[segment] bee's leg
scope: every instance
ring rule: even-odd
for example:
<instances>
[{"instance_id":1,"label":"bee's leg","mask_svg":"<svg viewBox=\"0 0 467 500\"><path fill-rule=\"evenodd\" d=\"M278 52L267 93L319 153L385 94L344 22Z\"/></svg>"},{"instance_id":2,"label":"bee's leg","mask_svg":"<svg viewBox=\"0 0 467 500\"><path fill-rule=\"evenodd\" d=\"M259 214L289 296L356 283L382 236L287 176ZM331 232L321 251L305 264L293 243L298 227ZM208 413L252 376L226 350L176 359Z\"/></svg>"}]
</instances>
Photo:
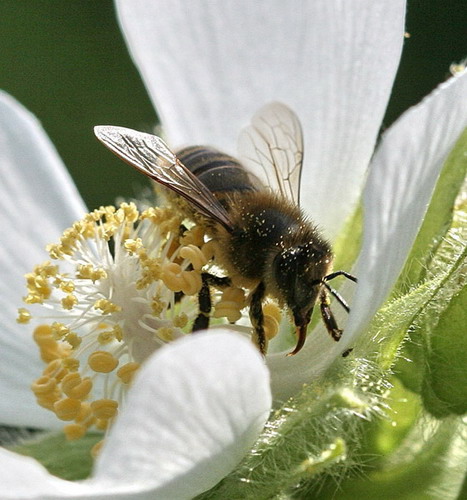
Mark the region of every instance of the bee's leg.
<instances>
[{"instance_id":1,"label":"bee's leg","mask_svg":"<svg viewBox=\"0 0 467 500\"><path fill-rule=\"evenodd\" d=\"M319 296L320 304L321 315L326 328L331 336L335 341L339 341L342 335L342 331L343 330L339 329L333 314L330 308L330 302L328 294L325 288L322 288Z\"/></svg>"},{"instance_id":2,"label":"bee's leg","mask_svg":"<svg viewBox=\"0 0 467 500\"><path fill-rule=\"evenodd\" d=\"M208 328L212 304L211 299L210 286L213 286L217 288L223 288L231 285L231 280L227 277L219 277L206 272L201 274L202 282L202 287L198 293L199 313L193 324L192 332Z\"/></svg>"},{"instance_id":3,"label":"bee's leg","mask_svg":"<svg viewBox=\"0 0 467 500\"><path fill-rule=\"evenodd\" d=\"M204 273L202 273L202 287L198 293L198 297L199 311L198 315L193 323L192 332L208 328L209 324L209 318L211 310L211 297L209 285L208 281Z\"/></svg>"},{"instance_id":4,"label":"bee's leg","mask_svg":"<svg viewBox=\"0 0 467 500\"><path fill-rule=\"evenodd\" d=\"M230 278L226 277L219 277L215 275L205 272L201 274L207 281L210 286L214 286L215 288L222 289L228 287L232 285Z\"/></svg>"},{"instance_id":5,"label":"bee's leg","mask_svg":"<svg viewBox=\"0 0 467 500\"><path fill-rule=\"evenodd\" d=\"M265 294L265 285L261 281L254 291L251 297L249 312L251 322L254 328L254 340L262 354L265 355L267 350L267 341L264 330L264 317L262 308L262 304Z\"/></svg>"}]
</instances>

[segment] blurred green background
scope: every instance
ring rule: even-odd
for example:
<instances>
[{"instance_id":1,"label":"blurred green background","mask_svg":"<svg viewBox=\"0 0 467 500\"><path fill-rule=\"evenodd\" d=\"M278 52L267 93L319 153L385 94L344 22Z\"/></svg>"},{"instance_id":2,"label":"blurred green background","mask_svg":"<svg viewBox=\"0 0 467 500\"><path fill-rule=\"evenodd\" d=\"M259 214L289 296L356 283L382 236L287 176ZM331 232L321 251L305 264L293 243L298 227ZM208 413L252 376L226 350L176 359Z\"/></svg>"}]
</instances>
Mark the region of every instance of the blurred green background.
<instances>
[{"instance_id":1,"label":"blurred green background","mask_svg":"<svg viewBox=\"0 0 467 500\"><path fill-rule=\"evenodd\" d=\"M156 123L156 116L138 74L129 57L117 24L112 0L0 0L0 87L14 96L40 119L72 175L89 208L113 202L118 195L134 196L145 182L142 176L112 157L94 138L92 129L95 124L112 124L147 130ZM411 36L406 40L404 53L384 125L388 125L404 110L416 103L439 83L447 78L450 63L460 61L467 56L467 4L465 0L408 0L407 29Z\"/></svg>"}]
</instances>

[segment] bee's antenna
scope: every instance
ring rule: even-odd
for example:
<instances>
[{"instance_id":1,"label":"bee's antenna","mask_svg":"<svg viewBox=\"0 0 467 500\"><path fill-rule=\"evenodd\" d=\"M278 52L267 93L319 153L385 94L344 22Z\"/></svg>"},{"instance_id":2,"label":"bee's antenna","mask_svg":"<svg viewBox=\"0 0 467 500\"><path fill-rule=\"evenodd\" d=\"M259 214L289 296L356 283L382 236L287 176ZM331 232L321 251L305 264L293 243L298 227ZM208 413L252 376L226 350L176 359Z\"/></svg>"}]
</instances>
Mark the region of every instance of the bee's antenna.
<instances>
[{"instance_id":1,"label":"bee's antenna","mask_svg":"<svg viewBox=\"0 0 467 500\"><path fill-rule=\"evenodd\" d=\"M332 273L326 276L322 279L323 283L325 281L329 281L339 276L343 276L350 280L354 282L358 282L357 278L346 271L340 270Z\"/></svg>"},{"instance_id":2,"label":"bee's antenna","mask_svg":"<svg viewBox=\"0 0 467 500\"><path fill-rule=\"evenodd\" d=\"M340 270L332 273L322 278L321 282L325 287L336 299L346 311L348 313L351 311L347 303L341 295L326 282L340 276L343 276L350 280L354 282L358 281L356 277L345 271Z\"/></svg>"},{"instance_id":3,"label":"bee's antenna","mask_svg":"<svg viewBox=\"0 0 467 500\"><path fill-rule=\"evenodd\" d=\"M344 299L339 293L323 280L323 282L322 282L325 287L336 299L342 306L346 311L348 314L350 311L350 309L347 303Z\"/></svg>"}]
</instances>

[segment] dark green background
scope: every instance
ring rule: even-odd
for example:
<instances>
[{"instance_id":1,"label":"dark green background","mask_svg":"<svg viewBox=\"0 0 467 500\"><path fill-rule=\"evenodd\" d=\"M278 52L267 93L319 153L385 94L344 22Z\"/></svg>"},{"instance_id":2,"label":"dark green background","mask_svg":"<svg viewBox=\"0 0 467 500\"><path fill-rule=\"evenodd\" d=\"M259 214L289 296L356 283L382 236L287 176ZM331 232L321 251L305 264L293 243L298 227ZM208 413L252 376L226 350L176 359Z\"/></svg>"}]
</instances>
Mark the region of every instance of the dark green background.
<instances>
[{"instance_id":1,"label":"dark green background","mask_svg":"<svg viewBox=\"0 0 467 500\"><path fill-rule=\"evenodd\" d=\"M133 196L144 182L141 176L112 157L94 138L92 129L95 124L113 124L148 130L155 122L156 117L138 74L130 60L116 21L112 2L108 0L0 0L0 87L9 92L39 117L71 173L89 208L113 202L118 195ZM412 35L406 40L403 58L384 125L388 125L406 108L416 103L448 75L449 63L458 62L467 56L467 4L465 0L408 0L407 31Z\"/></svg>"}]
</instances>

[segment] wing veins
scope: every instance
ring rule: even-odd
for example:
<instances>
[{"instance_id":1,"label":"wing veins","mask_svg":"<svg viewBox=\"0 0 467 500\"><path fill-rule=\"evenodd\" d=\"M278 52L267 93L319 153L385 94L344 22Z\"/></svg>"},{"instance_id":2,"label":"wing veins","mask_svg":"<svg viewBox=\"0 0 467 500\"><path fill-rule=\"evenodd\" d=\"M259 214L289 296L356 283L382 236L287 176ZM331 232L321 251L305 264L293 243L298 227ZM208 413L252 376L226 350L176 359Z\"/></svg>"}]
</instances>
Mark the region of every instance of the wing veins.
<instances>
[{"instance_id":1,"label":"wing veins","mask_svg":"<svg viewBox=\"0 0 467 500\"><path fill-rule=\"evenodd\" d=\"M225 227L228 231L232 231L232 226L228 213L225 209L204 184L185 167L159 137L119 127L104 126L95 128L96 135L102 143L123 160L152 179L186 199L203 215L218 222Z\"/></svg>"}]
</instances>

